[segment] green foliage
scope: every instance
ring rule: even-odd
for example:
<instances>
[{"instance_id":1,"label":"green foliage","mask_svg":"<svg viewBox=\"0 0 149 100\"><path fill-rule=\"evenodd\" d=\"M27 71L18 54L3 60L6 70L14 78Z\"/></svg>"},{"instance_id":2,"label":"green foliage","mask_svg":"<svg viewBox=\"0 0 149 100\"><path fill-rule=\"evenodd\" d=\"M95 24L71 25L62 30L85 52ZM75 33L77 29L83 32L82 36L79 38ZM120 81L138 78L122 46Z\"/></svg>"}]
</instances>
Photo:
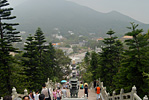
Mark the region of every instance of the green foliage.
<instances>
[{"instance_id":1,"label":"green foliage","mask_svg":"<svg viewBox=\"0 0 149 100\"><path fill-rule=\"evenodd\" d=\"M38 28L34 36L34 37L30 35L26 40L27 40L24 50L26 50L26 51L23 56L27 58L23 60L24 65L25 67L24 72L25 70L25 75L28 76L26 80L28 81L30 86L27 88L32 90L35 89L39 89L41 88L41 84L43 84L43 81L46 81L43 74L44 70L43 72L44 67L43 69L42 64L42 53L45 48L44 43L46 42L43 34L44 34L40 28Z\"/></svg>"},{"instance_id":2,"label":"green foliage","mask_svg":"<svg viewBox=\"0 0 149 100\"><path fill-rule=\"evenodd\" d=\"M99 63L99 55L97 53L93 52L91 54L91 58L90 65L91 65L90 69L92 73L92 78L93 80L92 81L97 79L98 77L97 78L98 71L97 70Z\"/></svg>"},{"instance_id":3,"label":"green foliage","mask_svg":"<svg viewBox=\"0 0 149 100\"><path fill-rule=\"evenodd\" d=\"M101 49L103 50L100 54L100 60L99 65L100 63L99 69L100 69L99 71L101 72L99 72L101 79L104 83L106 85L107 89L111 94L114 89L116 87L112 84L110 83L113 83L113 78L116 74L118 71L119 66L120 68L120 63L121 59L119 58L121 58L120 54L123 50L122 49L122 45L120 41L115 39L117 39L117 37L115 36L113 36L115 32L114 31L110 29L107 33L108 36L109 34L109 38L105 38L103 42L104 42L106 46L103 48Z\"/></svg>"},{"instance_id":4,"label":"green foliage","mask_svg":"<svg viewBox=\"0 0 149 100\"><path fill-rule=\"evenodd\" d=\"M52 44L50 42L49 45L44 45L46 41L43 33L40 28L38 28L34 36L32 36L30 35L27 39L26 44L24 49L25 51L23 55L24 59L21 61L23 61L23 65L25 68L24 67L25 75L27 76L26 80L28 81L29 85L28 89L33 90L37 89L41 89L41 85L48 80L46 79L49 78L54 81L60 81L63 77L65 73L64 70L68 69L68 65L69 65L71 60L66 56L64 54L62 50L55 50ZM67 72L66 72L66 73L70 74Z\"/></svg>"},{"instance_id":5,"label":"green foliage","mask_svg":"<svg viewBox=\"0 0 149 100\"><path fill-rule=\"evenodd\" d=\"M12 63L14 62L14 58L10 55L10 52L18 52L18 49L14 48L12 45L12 43L16 42L20 42L21 40L20 41L20 36L18 35L19 31L18 33L15 28L13 26L19 25L16 23L5 23L5 20L11 20L16 18L15 16L11 16L11 10L12 12L13 8L8 8L6 7L10 4L6 1L8 0L1 0L0 3L0 77L1 75L0 80L1 80L0 85L0 94L7 95L9 95L11 92L12 84L11 80L12 80L11 78L13 73L12 69L13 69Z\"/></svg>"},{"instance_id":6,"label":"green foliage","mask_svg":"<svg viewBox=\"0 0 149 100\"><path fill-rule=\"evenodd\" d=\"M56 55L55 57L56 53L56 52L54 48L50 42L49 45L45 50L45 52L43 52L42 67L42 69L44 73L44 81L48 80L46 79L49 78L53 79L56 74L55 74L57 66L56 59Z\"/></svg>"},{"instance_id":7,"label":"green foliage","mask_svg":"<svg viewBox=\"0 0 149 100\"><path fill-rule=\"evenodd\" d=\"M58 81L62 80L64 78L61 76L69 75L71 71L70 71L69 67L71 60L68 56L66 56L62 50L58 49L56 49L56 54L55 55L56 59L57 67L55 71L55 76L59 77L58 78Z\"/></svg>"},{"instance_id":8,"label":"green foliage","mask_svg":"<svg viewBox=\"0 0 149 100\"><path fill-rule=\"evenodd\" d=\"M116 88L121 88L123 87L126 91L130 91L133 85L135 85L137 88L138 94L142 97L146 94L148 93L148 87L145 76L144 78L143 76L143 72L147 72L149 71L148 62L149 60L146 58L148 58L146 50L148 49L148 38L144 37L146 36L142 34L143 30L144 29L137 29L138 25L131 23L132 27L128 27L128 29L131 29L131 32L126 33L126 35L134 37L131 39L125 40L126 45L130 48L129 49L124 51L126 52L124 54L125 58L122 61L122 67L120 68L120 72L118 73L116 77L119 78L119 84L117 84Z\"/></svg>"},{"instance_id":9,"label":"green foliage","mask_svg":"<svg viewBox=\"0 0 149 100\"><path fill-rule=\"evenodd\" d=\"M11 64L13 65L12 72L12 74L11 79L12 77L11 83L12 81L12 86L16 88L18 93L22 93L23 94L24 93L24 89L28 89L26 88L29 87L28 81L26 79L27 77L28 76L24 75L24 66L22 66L22 64L21 60L24 59L22 56L23 53L19 53L20 54L16 54L14 57L15 59L15 63Z\"/></svg>"},{"instance_id":10,"label":"green foliage","mask_svg":"<svg viewBox=\"0 0 149 100\"><path fill-rule=\"evenodd\" d=\"M84 59L84 61L88 67L89 63L90 65L90 59L91 59L90 57L90 53L88 52L86 52Z\"/></svg>"},{"instance_id":11,"label":"green foliage","mask_svg":"<svg viewBox=\"0 0 149 100\"><path fill-rule=\"evenodd\" d=\"M93 80L92 77L93 77L92 72L87 72L83 74L83 76L82 80L84 80L84 83L89 83Z\"/></svg>"}]
</instances>

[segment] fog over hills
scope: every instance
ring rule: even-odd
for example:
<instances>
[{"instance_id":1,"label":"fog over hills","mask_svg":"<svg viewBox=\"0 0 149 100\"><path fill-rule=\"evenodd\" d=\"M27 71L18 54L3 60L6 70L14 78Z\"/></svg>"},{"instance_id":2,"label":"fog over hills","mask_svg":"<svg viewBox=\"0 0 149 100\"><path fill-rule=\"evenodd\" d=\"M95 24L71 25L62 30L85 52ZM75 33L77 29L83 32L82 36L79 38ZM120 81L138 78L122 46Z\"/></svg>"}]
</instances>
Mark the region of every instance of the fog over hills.
<instances>
[{"instance_id":1,"label":"fog over hills","mask_svg":"<svg viewBox=\"0 0 149 100\"><path fill-rule=\"evenodd\" d=\"M107 13L101 13L94 10L90 8L83 6L77 4L69 1L61 0L28 0L23 3L19 5L14 8L13 15L16 15L17 17L15 21L16 22L20 23L20 25L16 28L21 31L25 31L28 33L34 33L37 28L37 27L41 27L42 30L47 34L52 34L54 28L59 28L61 32L61 34L68 34L68 31L72 31L77 34L81 34L88 35L88 33L95 33L99 36L105 36L105 34L110 28L114 30L117 34L117 35L121 36L128 31L125 27L130 26L130 22L134 22L138 24L142 28L146 31L148 28L149 30L149 25L145 24L142 23L122 14L118 12L114 11Z\"/></svg>"}]
</instances>

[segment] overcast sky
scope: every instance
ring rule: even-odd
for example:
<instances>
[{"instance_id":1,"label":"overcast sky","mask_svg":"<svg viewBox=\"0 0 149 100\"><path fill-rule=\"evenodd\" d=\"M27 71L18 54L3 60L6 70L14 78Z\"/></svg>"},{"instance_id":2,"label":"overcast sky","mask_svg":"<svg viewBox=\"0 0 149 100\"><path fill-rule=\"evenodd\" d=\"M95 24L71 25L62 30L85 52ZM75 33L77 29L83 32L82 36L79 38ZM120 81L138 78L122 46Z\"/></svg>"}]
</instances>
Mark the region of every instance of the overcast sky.
<instances>
[{"instance_id":1,"label":"overcast sky","mask_svg":"<svg viewBox=\"0 0 149 100\"><path fill-rule=\"evenodd\" d=\"M144 23L149 24L149 0L69 0L67 1L72 1L77 3L81 5L87 6L91 8L100 12L102 12L106 13L114 10L131 17L135 19ZM26 0L7 0L9 1L11 6L14 7L19 4L24 2Z\"/></svg>"}]
</instances>

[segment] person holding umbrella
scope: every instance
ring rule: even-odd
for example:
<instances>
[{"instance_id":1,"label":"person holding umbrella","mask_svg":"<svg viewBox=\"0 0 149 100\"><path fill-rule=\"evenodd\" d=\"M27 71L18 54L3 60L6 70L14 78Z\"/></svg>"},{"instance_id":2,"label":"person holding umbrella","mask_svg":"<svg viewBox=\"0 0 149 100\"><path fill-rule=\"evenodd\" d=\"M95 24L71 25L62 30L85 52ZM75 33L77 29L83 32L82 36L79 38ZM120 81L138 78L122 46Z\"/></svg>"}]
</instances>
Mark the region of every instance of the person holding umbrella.
<instances>
[{"instance_id":1,"label":"person holding umbrella","mask_svg":"<svg viewBox=\"0 0 149 100\"><path fill-rule=\"evenodd\" d=\"M61 82L63 85L63 87L66 87L66 84L64 83L68 82L66 80L62 80Z\"/></svg>"},{"instance_id":2,"label":"person holding umbrella","mask_svg":"<svg viewBox=\"0 0 149 100\"><path fill-rule=\"evenodd\" d=\"M61 83L66 83L67 81L66 80L62 80Z\"/></svg>"}]
</instances>

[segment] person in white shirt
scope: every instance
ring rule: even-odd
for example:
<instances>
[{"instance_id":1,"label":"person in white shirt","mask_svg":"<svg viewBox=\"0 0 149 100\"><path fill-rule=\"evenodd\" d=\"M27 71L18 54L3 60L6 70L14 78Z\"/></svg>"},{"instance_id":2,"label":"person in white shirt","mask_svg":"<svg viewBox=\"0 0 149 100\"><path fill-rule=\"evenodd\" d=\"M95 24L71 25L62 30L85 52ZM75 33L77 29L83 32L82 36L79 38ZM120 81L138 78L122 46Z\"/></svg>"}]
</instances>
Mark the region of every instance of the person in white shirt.
<instances>
[{"instance_id":1,"label":"person in white shirt","mask_svg":"<svg viewBox=\"0 0 149 100\"><path fill-rule=\"evenodd\" d=\"M34 100L39 100L39 95L40 95L38 90L34 91L36 92L34 95Z\"/></svg>"},{"instance_id":2,"label":"person in white shirt","mask_svg":"<svg viewBox=\"0 0 149 100\"><path fill-rule=\"evenodd\" d=\"M57 100L61 100L61 91L59 90L57 90Z\"/></svg>"},{"instance_id":3,"label":"person in white shirt","mask_svg":"<svg viewBox=\"0 0 149 100\"><path fill-rule=\"evenodd\" d=\"M34 100L34 96L32 91L30 91L29 98L30 100Z\"/></svg>"},{"instance_id":4,"label":"person in white shirt","mask_svg":"<svg viewBox=\"0 0 149 100\"><path fill-rule=\"evenodd\" d=\"M61 91L65 99L67 96L67 92L64 86L63 89Z\"/></svg>"},{"instance_id":5,"label":"person in white shirt","mask_svg":"<svg viewBox=\"0 0 149 100\"><path fill-rule=\"evenodd\" d=\"M41 94L44 94L45 96L45 100L51 100L51 95L50 97L51 94L50 89L47 89L45 84L43 84L41 92Z\"/></svg>"},{"instance_id":6,"label":"person in white shirt","mask_svg":"<svg viewBox=\"0 0 149 100\"><path fill-rule=\"evenodd\" d=\"M60 86L60 83L57 83L57 87L59 90Z\"/></svg>"}]
</instances>

